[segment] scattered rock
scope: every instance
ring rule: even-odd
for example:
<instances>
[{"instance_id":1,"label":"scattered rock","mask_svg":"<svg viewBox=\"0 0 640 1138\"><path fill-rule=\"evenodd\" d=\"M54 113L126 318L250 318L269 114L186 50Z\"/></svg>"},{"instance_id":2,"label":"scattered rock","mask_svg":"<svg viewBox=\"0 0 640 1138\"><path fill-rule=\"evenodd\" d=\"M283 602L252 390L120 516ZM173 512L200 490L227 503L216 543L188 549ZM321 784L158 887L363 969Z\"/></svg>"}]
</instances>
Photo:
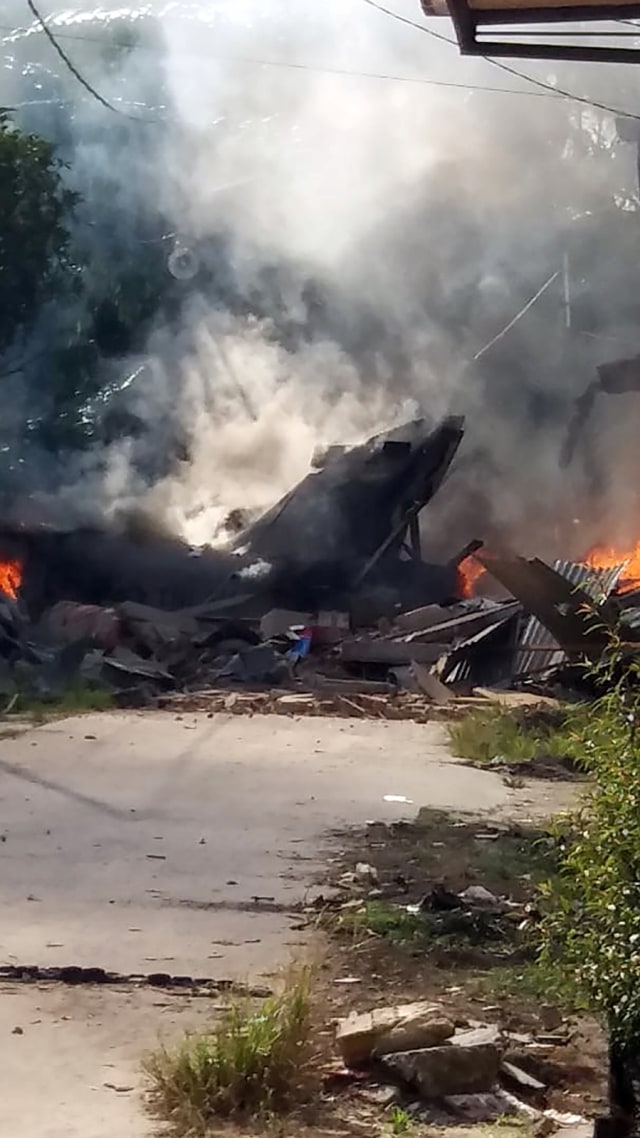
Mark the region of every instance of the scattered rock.
<instances>
[{"instance_id":1,"label":"scattered rock","mask_svg":"<svg viewBox=\"0 0 640 1138\"><path fill-rule=\"evenodd\" d=\"M502 1047L503 1039L500 1026L493 1024L491 1025L483 1025L467 1030L457 1032L451 1041L455 1046L470 1047L481 1046L489 1044L497 1048Z\"/></svg>"},{"instance_id":2,"label":"scattered rock","mask_svg":"<svg viewBox=\"0 0 640 1138\"><path fill-rule=\"evenodd\" d=\"M544 1111L544 1116L554 1122L558 1125L564 1127L576 1127L588 1124L588 1120L580 1115L568 1112L562 1112L558 1111L553 1108L549 1108Z\"/></svg>"},{"instance_id":3,"label":"scattered rock","mask_svg":"<svg viewBox=\"0 0 640 1138\"><path fill-rule=\"evenodd\" d=\"M367 1101L384 1108L389 1106L398 1100L398 1090L396 1086L384 1085L368 1086L361 1087L358 1092L359 1096Z\"/></svg>"},{"instance_id":4,"label":"scattered rock","mask_svg":"<svg viewBox=\"0 0 640 1138\"><path fill-rule=\"evenodd\" d=\"M417 1089L425 1099L440 1099L448 1096L489 1092L494 1086L499 1072L500 1054L495 1044L488 1043L469 1046L454 1046L450 1044L384 1056L384 1065L405 1083Z\"/></svg>"},{"instance_id":5,"label":"scattered rock","mask_svg":"<svg viewBox=\"0 0 640 1138\"><path fill-rule=\"evenodd\" d=\"M430 1047L445 1042L453 1035L454 1027L452 1022L444 1018L434 1019L432 1010L425 1013L410 1016L403 1020L379 1039L375 1048L375 1054L379 1056L387 1054L398 1053L424 1047Z\"/></svg>"},{"instance_id":6,"label":"scattered rock","mask_svg":"<svg viewBox=\"0 0 640 1138\"><path fill-rule=\"evenodd\" d=\"M17 1026L12 1029L12 1034L22 1036L24 1033L23 1027Z\"/></svg>"},{"instance_id":7,"label":"scattered rock","mask_svg":"<svg viewBox=\"0 0 640 1138\"><path fill-rule=\"evenodd\" d=\"M488 907L493 908L502 906L502 902L490 891L481 885L471 885L458 895L465 904L478 907Z\"/></svg>"},{"instance_id":8,"label":"scattered rock","mask_svg":"<svg viewBox=\"0 0 640 1138\"><path fill-rule=\"evenodd\" d=\"M501 1066L501 1073L506 1077L508 1082L515 1084L520 1089L526 1091L541 1091L545 1089L545 1084L516 1065L504 1059Z\"/></svg>"},{"instance_id":9,"label":"scattered rock","mask_svg":"<svg viewBox=\"0 0 640 1138\"><path fill-rule=\"evenodd\" d=\"M413 1004L388 1007L361 1014L352 1014L340 1022L337 1033L337 1046L346 1065L358 1065L370 1059L373 1054L387 1054L397 1051L436 1046L452 1036L454 1032L454 1025L445 1018L441 1008L424 1002L418 1002Z\"/></svg>"},{"instance_id":10,"label":"scattered rock","mask_svg":"<svg viewBox=\"0 0 640 1138\"><path fill-rule=\"evenodd\" d=\"M356 876L359 881L373 885L377 885L379 880L378 872L376 868L368 863L362 862L357 862L355 869Z\"/></svg>"},{"instance_id":11,"label":"scattered rock","mask_svg":"<svg viewBox=\"0 0 640 1138\"><path fill-rule=\"evenodd\" d=\"M563 1025L564 1021L564 1017L558 1006L546 1004L540 1007L538 1011L538 1015L543 1027L546 1032L553 1032Z\"/></svg>"},{"instance_id":12,"label":"scattered rock","mask_svg":"<svg viewBox=\"0 0 640 1138\"><path fill-rule=\"evenodd\" d=\"M469 1123L476 1123L487 1122L516 1112L512 1102L499 1090L493 1093L477 1094L466 1094L446 1096L443 1101L447 1108L457 1116Z\"/></svg>"}]
</instances>

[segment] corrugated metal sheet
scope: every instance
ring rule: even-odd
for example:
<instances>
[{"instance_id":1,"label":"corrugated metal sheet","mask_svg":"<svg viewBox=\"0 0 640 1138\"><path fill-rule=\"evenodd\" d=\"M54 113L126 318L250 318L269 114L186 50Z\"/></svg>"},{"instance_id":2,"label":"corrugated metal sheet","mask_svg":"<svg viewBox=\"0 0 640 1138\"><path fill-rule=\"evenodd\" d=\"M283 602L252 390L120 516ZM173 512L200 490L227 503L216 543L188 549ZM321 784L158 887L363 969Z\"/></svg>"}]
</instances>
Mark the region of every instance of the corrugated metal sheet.
<instances>
[{"instance_id":1,"label":"corrugated metal sheet","mask_svg":"<svg viewBox=\"0 0 640 1138\"><path fill-rule=\"evenodd\" d=\"M525 626L515 660L515 676L545 671L562 663L565 658L565 654L549 631L543 626L537 618L532 616ZM586 565L557 559L552 568L575 586L579 587L597 602L603 602L615 588L628 562L624 562L612 568L604 570L598 570Z\"/></svg>"},{"instance_id":2,"label":"corrugated metal sheet","mask_svg":"<svg viewBox=\"0 0 640 1138\"><path fill-rule=\"evenodd\" d=\"M463 654L466 650L489 638L508 621L512 621L516 615L512 613L488 627L467 638L460 646L461 656L448 671L446 667L444 674L447 683L458 683L470 679L472 666L470 658ZM451 656L456 656L454 650Z\"/></svg>"}]
</instances>

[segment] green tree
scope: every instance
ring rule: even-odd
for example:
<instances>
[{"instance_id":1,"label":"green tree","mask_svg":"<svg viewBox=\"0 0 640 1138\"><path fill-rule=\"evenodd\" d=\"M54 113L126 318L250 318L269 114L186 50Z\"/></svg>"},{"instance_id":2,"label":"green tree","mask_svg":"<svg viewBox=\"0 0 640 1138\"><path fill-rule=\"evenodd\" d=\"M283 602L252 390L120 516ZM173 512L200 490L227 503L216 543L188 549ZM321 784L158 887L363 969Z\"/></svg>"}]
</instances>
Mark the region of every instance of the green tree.
<instances>
[{"instance_id":1,"label":"green tree","mask_svg":"<svg viewBox=\"0 0 640 1138\"><path fill-rule=\"evenodd\" d=\"M61 165L50 142L33 134L21 133L11 122L7 111L0 110L0 351L6 350L21 331L28 327L43 301L52 296L70 267L67 221L77 196L65 186L61 174Z\"/></svg>"}]
</instances>

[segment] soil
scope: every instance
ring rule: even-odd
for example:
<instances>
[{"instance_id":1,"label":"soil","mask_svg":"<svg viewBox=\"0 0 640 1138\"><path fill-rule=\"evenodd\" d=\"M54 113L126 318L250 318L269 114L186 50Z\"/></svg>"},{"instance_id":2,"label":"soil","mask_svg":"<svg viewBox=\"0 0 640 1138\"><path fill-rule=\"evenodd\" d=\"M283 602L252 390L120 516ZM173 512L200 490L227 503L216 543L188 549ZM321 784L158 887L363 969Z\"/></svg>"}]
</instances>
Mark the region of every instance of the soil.
<instances>
[{"instance_id":1,"label":"soil","mask_svg":"<svg viewBox=\"0 0 640 1138\"><path fill-rule=\"evenodd\" d=\"M457 937L447 931L446 913L443 933L429 925L426 937L403 941L395 928L387 935L353 919L358 906L336 911L334 899L322 921L330 930L331 950L326 968L328 1003L337 1018L349 1011L420 1000L437 1000L459 1026L493 1022L521 1040L512 1040L510 1052L514 1062L544 1083L547 1090L532 1097L517 1091L518 1097L538 1108L552 1108L563 1113L590 1118L606 1112L606 1039L598 1021L532 984L533 963L531 947L520 927L523 908L515 908L502 919L507 930L503 937ZM359 861L374 866L379 878L373 901L364 899L361 912L373 904L386 912L406 913L406 905L416 904L438 885L456 893L470 885L482 885L497 896L530 908L536 881L547 875L554 860L554 841L545 828L519 825L487 825L486 816L473 819L423 809L415 824L373 825L343 838L348 844L342 864L330 875L333 883Z\"/></svg>"}]
</instances>

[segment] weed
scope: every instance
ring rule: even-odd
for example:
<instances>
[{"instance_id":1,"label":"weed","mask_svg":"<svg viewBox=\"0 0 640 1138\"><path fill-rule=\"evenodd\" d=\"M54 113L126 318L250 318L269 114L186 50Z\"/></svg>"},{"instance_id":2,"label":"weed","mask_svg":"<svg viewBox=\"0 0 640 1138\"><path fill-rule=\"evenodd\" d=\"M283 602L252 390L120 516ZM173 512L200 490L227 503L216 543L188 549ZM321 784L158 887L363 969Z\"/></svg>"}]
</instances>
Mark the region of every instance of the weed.
<instances>
[{"instance_id":1,"label":"weed","mask_svg":"<svg viewBox=\"0 0 640 1138\"><path fill-rule=\"evenodd\" d=\"M534 831L530 833L505 833L495 842L477 843L480 847L475 860L475 868L479 878L491 888L506 888L512 893L514 886L518 881L536 883L547 878L558 869L558 852L557 843L551 835L542 831Z\"/></svg>"},{"instance_id":2,"label":"weed","mask_svg":"<svg viewBox=\"0 0 640 1138\"><path fill-rule=\"evenodd\" d=\"M114 706L114 696L109 690L84 684L78 684L55 696L47 697L24 693L17 693L17 697L12 702L11 711L20 714L30 715L43 719L80 714L92 711L102 711L110 709Z\"/></svg>"},{"instance_id":3,"label":"weed","mask_svg":"<svg viewBox=\"0 0 640 1138\"><path fill-rule=\"evenodd\" d=\"M395 1107L392 1112L390 1120L390 1127L391 1133L395 1136L406 1134L413 1128L413 1120L411 1116L406 1110L401 1107Z\"/></svg>"},{"instance_id":4,"label":"weed","mask_svg":"<svg viewBox=\"0 0 640 1138\"><path fill-rule=\"evenodd\" d=\"M429 935L429 926L422 915L409 913L404 909L383 901L366 901L359 910L348 909L338 915L335 931L339 933L357 934L367 932L384 939L394 945L414 944L426 940Z\"/></svg>"},{"instance_id":5,"label":"weed","mask_svg":"<svg viewBox=\"0 0 640 1138\"><path fill-rule=\"evenodd\" d=\"M281 994L270 998L254 1011L244 1003L231 1002L220 1023L208 1034L187 1035L173 1051L162 1047L146 1058L143 1065L150 1087L151 1103L158 1115L172 1125L174 1133L181 1136L202 1135L217 1119L235 1117L267 1117L285 1112L303 1093L309 1082L312 1054L312 1031L311 976L307 968L289 978Z\"/></svg>"},{"instance_id":6,"label":"weed","mask_svg":"<svg viewBox=\"0 0 640 1138\"><path fill-rule=\"evenodd\" d=\"M490 763L497 760L510 764L528 763L541 758L572 762L575 756L575 746L586 713L580 704L567 709L520 708L515 711L497 707L475 711L448 725L450 740L456 756L478 763Z\"/></svg>"},{"instance_id":7,"label":"weed","mask_svg":"<svg viewBox=\"0 0 640 1138\"><path fill-rule=\"evenodd\" d=\"M563 1009L575 1012L585 1010L587 1005L583 995L578 989L574 978L556 964L550 965L536 960L495 968L477 979L478 990L490 998L500 997L551 1004Z\"/></svg>"}]
</instances>

